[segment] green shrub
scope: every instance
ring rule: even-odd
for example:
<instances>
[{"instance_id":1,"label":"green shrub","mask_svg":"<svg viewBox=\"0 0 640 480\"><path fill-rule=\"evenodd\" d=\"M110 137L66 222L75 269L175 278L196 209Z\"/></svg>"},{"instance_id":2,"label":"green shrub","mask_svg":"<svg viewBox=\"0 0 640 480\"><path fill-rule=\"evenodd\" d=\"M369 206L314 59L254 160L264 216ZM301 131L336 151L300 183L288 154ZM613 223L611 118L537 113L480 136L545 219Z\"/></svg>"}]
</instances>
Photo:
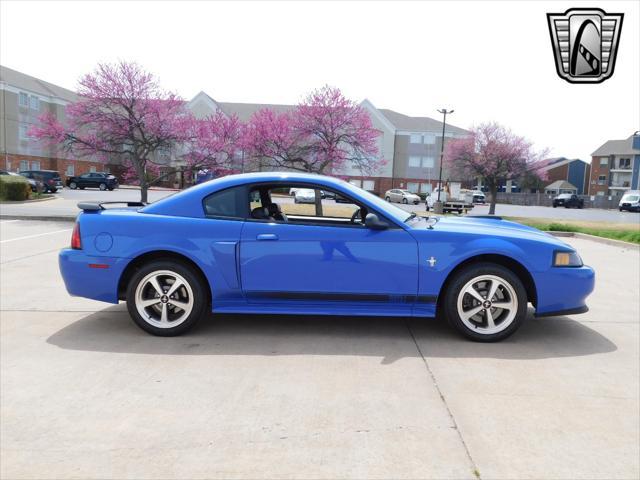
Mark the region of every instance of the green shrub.
<instances>
[{"instance_id":1,"label":"green shrub","mask_svg":"<svg viewBox=\"0 0 640 480\"><path fill-rule=\"evenodd\" d=\"M28 180L22 176L4 175L0 175L0 199L6 200L17 201L27 200L29 198L31 189Z\"/></svg>"}]
</instances>

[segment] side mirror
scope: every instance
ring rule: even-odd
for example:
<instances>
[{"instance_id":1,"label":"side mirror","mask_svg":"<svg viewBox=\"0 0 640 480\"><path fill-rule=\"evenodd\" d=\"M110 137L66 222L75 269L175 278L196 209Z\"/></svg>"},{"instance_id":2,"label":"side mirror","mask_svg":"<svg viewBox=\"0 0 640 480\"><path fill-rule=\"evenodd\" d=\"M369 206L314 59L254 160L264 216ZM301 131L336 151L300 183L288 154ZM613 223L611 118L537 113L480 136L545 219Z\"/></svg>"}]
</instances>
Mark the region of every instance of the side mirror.
<instances>
[{"instance_id":1,"label":"side mirror","mask_svg":"<svg viewBox=\"0 0 640 480\"><path fill-rule=\"evenodd\" d=\"M365 218L365 227L375 230L383 230L388 228L387 223L383 222L376 214L372 213L368 213Z\"/></svg>"}]
</instances>

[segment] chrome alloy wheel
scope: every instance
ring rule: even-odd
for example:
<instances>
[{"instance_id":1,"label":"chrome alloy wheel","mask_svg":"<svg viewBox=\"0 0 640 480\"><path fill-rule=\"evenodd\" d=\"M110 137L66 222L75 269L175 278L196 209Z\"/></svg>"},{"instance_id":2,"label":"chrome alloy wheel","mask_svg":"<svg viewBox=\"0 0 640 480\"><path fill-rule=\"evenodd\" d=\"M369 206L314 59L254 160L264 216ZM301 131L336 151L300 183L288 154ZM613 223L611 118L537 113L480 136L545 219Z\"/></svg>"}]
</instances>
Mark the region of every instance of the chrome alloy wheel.
<instances>
[{"instance_id":1,"label":"chrome alloy wheel","mask_svg":"<svg viewBox=\"0 0 640 480\"><path fill-rule=\"evenodd\" d=\"M482 275L472 279L461 289L457 299L457 310L461 320L467 328L480 334L488 335L502 332L513 322L516 317L518 309L518 298L512 285L503 278L492 275Z\"/></svg>"},{"instance_id":2,"label":"chrome alloy wheel","mask_svg":"<svg viewBox=\"0 0 640 480\"><path fill-rule=\"evenodd\" d=\"M184 277L172 271L166 270L159 270L149 274L142 279L137 286L135 294L135 302L136 308L141 317L149 324L159 328L170 328L178 326L188 318L194 306L194 298L192 288Z\"/></svg>"}]
</instances>

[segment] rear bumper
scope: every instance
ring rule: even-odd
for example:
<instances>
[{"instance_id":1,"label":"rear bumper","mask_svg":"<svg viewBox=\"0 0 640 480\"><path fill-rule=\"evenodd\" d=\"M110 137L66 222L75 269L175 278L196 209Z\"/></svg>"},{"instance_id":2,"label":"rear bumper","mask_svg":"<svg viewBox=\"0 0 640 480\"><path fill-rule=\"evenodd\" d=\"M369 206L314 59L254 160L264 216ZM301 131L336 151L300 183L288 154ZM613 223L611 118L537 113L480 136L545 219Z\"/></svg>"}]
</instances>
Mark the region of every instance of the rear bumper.
<instances>
[{"instance_id":1,"label":"rear bumper","mask_svg":"<svg viewBox=\"0 0 640 480\"><path fill-rule=\"evenodd\" d=\"M81 250L67 249L60 250L59 257L59 268L69 295L77 296L112 303L118 303L118 283L129 259L87 255Z\"/></svg>"}]
</instances>

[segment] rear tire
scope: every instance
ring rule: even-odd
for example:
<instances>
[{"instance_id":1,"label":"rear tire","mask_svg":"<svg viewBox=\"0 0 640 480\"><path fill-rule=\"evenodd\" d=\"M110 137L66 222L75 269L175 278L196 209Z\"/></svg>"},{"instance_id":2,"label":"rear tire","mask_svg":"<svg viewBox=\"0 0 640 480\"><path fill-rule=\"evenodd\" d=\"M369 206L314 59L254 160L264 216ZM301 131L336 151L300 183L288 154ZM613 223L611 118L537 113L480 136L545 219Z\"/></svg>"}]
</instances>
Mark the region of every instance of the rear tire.
<instances>
[{"instance_id":1,"label":"rear tire","mask_svg":"<svg viewBox=\"0 0 640 480\"><path fill-rule=\"evenodd\" d=\"M182 263L172 260L157 260L146 264L137 270L130 280L126 292L127 308L132 319L143 330L154 335L167 337L180 335L191 329L205 313L208 303L208 295L206 287L198 274L190 267ZM180 286L174 287L177 281Z\"/></svg>"},{"instance_id":2,"label":"rear tire","mask_svg":"<svg viewBox=\"0 0 640 480\"><path fill-rule=\"evenodd\" d=\"M70 182L69 187L73 190L77 189L77 184L74 182Z\"/></svg>"},{"instance_id":3,"label":"rear tire","mask_svg":"<svg viewBox=\"0 0 640 480\"><path fill-rule=\"evenodd\" d=\"M388 196L384 198L386 199L385 200L388 202L390 202L390 197Z\"/></svg>"},{"instance_id":4,"label":"rear tire","mask_svg":"<svg viewBox=\"0 0 640 480\"><path fill-rule=\"evenodd\" d=\"M444 293L442 305L445 316L452 326L468 339L479 342L494 342L502 340L513 334L525 322L527 311L527 297L525 289L519 278L510 270L500 265L491 263L479 263L470 265L456 274ZM486 298L492 293L492 298Z\"/></svg>"},{"instance_id":5,"label":"rear tire","mask_svg":"<svg viewBox=\"0 0 640 480\"><path fill-rule=\"evenodd\" d=\"M101 191L105 191L107 189L107 185L105 183L101 183L99 184L99 188Z\"/></svg>"},{"instance_id":6,"label":"rear tire","mask_svg":"<svg viewBox=\"0 0 640 480\"><path fill-rule=\"evenodd\" d=\"M408 204L408 200L405 198L403 198L402 203L404 204Z\"/></svg>"}]
</instances>

